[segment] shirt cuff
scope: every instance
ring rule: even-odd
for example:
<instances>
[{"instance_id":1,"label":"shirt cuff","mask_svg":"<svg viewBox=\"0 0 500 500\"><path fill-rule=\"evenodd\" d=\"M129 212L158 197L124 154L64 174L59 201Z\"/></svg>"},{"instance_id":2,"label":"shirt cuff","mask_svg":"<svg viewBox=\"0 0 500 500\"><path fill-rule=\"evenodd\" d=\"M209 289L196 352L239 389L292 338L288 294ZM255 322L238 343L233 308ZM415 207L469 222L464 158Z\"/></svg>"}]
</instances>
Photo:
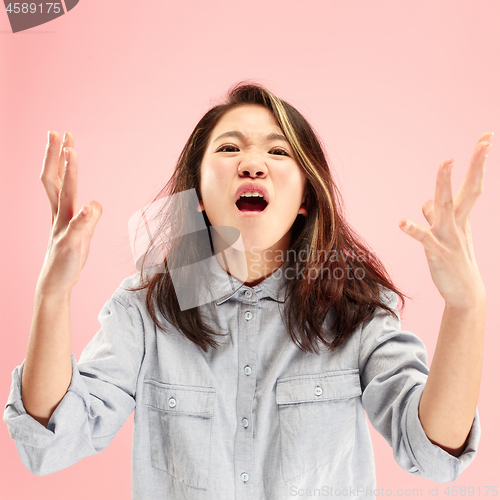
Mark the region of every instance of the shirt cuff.
<instances>
[{"instance_id":1,"label":"shirt cuff","mask_svg":"<svg viewBox=\"0 0 500 500\"><path fill-rule=\"evenodd\" d=\"M462 453L457 458L429 440L421 424L418 414L418 407L425 385L420 385L416 389L408 405L407 412L407 427L408 445L410 453L416 466L416 470L410 470L410 472L422 472L425 477L436 482L451 482L456 480L472 461L476 455L481 432L478 409L476 408L474 419Z\"/></svg>"},{"instance_id":2,"label":"shirt cuff","mask_svg":"<svg viewBox=\"0 0 500 500\"><path fill-rule=\"evenodd\" d=\"M4 411L3 421L7 424L9 433L12 439L21 444L37 448L49 448L54 445L59 435L64 434L72 434L87 421L90 405L88 390L78 370L75 357L72 352L71 356L72 368L72 376L70 385L66 393L52 414L46 427L26 412L21 397L21 389L22 373L25 361L12 371L12 382L9 396ZM86 411L81 411L83 406ZM85 404L82 405L82 398Z\"/></svg>"}]
</instances>

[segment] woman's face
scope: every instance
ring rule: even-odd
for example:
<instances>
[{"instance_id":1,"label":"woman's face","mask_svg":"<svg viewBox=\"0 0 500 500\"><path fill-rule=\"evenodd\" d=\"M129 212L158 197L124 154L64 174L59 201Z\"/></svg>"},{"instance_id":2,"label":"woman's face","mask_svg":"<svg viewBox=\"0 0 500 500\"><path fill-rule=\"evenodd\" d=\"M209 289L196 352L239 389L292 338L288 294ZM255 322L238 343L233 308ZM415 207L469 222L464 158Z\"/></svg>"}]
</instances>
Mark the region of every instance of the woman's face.
<instances>
[{"instance_id":1,"label":"woman's face","mask_svg":"<svg viewBox=\"0 0 500 500\"><path fill-rule=\"evenodd\" d=\"M298 214L308 215L303 205L304 198L306 178L297 161L291 147L272 113L262 105L244 104L225 113L219 121L210 136L201 164L201 178L200 187L202 199L200 206L213 226L230 226L238 229L241 234L245 251L261 251L269 249L287 251L291 236L291 228ZM262 191L267 201L267 207L261 198L238 197L242 191ZM269 137L273 133L284 137ZM252 186L245 187L248 182Z\"/></svg>"}]
</instances>

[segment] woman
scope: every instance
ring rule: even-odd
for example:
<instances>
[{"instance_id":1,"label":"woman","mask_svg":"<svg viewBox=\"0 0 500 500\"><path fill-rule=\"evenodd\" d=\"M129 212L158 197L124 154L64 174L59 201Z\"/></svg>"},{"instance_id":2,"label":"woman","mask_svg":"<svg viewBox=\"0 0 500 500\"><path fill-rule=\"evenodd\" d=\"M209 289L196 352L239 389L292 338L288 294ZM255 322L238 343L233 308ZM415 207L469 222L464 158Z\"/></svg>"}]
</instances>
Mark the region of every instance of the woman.
<instances>
[{"instance_id":1,"label":"woman","mask_svg":"<svg viewBox=\"0 0 500 500\"><path fill-rule=\"evenodd\" d=\"M373 425L392 446L397 463L407 471L439 482L454 481L475 455L480 432L477 402L481 361L485 292L473 254L469 220L470 209L482 188L485 160L492 134L481 135L464 183L453 201L450 180L450 161L444 161L439 169L435 197L422 207L430 229L404 220L399 227L424 245L432 277L446 304L431 372L427 369L425 345L413 333L399 330L398 296L405 301L378 260L342 216L340 195L331 177L322 148L309 124L297 110L259 85L241 83L229 91L227 102L208 111L197 125L182 152L171 180L159 196L167 195L158 229L141 261L141 274L126 278L100 312L101 329L84 350L78 364L70 350L69 299L88 255L89 243L103 207L93 200L85 212L76 213L76 158L71 134L63 142L68 160L64 171L57 133L49 146L42 177L52 207L53 229L47 255L37 286L34 320L25 361L14 370L12 388L4 415L24 465L39 476L55 472L105 448L134 409L133 499L290 498L315 489L341 497L372 496L376 486L374 460L365 412ZM196 226L201 212L206 229ZM192 299L191 307L182 307L186 296ZM194 189L196 198L180 196ZM161 245L164 257L157 261Z\"/></svg>"}]
</instances>

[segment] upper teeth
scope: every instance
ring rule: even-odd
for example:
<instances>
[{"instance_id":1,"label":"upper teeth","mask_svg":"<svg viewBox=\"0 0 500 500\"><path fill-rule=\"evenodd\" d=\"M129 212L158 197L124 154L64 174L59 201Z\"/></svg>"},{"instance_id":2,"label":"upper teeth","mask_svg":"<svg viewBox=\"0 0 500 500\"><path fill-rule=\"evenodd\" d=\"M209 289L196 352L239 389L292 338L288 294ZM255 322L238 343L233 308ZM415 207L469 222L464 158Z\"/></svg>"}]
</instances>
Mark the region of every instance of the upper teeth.
<instances>
[{"instance_id":1,"label":"upper teeth","mask_svg":"<svg viewBox=\"0 0 500 500\"><path fill-rule=\"evenodd\" d=\"M257 192L248 191L241 194L240 197L263 197L263 195L261 193Z\"/></svg>"}]
</instances>

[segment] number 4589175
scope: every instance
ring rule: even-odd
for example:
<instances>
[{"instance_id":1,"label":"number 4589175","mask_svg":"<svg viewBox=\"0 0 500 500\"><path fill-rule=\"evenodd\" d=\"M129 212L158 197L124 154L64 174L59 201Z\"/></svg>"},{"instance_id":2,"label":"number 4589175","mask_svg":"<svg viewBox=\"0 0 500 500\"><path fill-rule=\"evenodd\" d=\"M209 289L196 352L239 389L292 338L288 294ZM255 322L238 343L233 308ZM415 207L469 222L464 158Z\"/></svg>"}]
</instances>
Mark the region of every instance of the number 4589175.
<instances>
[{"instance_id":1,"label":"number 4589175","mask_svg":"<svg viewBox=\"0 0 500 500\"><path fill-rule=\"evenodd\" d=\"M444 491L444 494L448 496L474 496L474 495L487 497L488 496L493 497L498 496L498 486L480 486L476 487L470 486L447 486Z\"/></svg>"},{"instance_id":2,"label":"number 4589175","mask_svg":"<svg viewBox=\"0 0 500 500\"><path fill-rule=\"evenodd\" d=\"M45 5L45 13L50 13L51 11L56 14L61 12L61 2L50 3L44 2L46 3L35 4L37 3L9 3L5 10L9 13L43 13Z\"/></svg>"}]
</instances>

